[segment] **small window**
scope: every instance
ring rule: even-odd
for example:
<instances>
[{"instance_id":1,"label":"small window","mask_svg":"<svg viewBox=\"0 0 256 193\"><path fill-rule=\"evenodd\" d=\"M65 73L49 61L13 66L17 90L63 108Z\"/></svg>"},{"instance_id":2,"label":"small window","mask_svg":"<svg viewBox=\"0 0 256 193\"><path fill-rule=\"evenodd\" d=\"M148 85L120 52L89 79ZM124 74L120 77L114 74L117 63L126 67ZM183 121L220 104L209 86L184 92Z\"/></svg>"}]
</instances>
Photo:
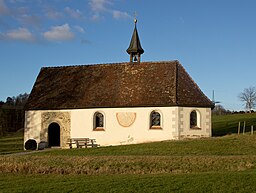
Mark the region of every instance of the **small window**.
<instances>
[{"instance_id":1,"label":"small window","mask_svg":"<svg viewBox=\"0 0 256 193\"><path fill-rule=\"evenodd\" d=\"M104 130L104 115L102 113L96 112L94 116L94 130Z\"/></svg>"},{"instance_id":2,"label":"small window","mask_svg":"<svg viewBox=\"0 0 256 193\"><path fill-rule=\"evenodd\" d=\"M153 111L151 114L150 121L150 125L151 129L161 129L161 116L159 112Z\"/></svg>"},{"instance_id":3,"label":"small window","mask_svg":"<svg viewBox=\"0 0 256 193\"><path fill-rule=\"evenodd\" d=\"M193 110L190 114L190 128L195 129L200 129L199 122L200 119L199 114L197 111Z\"/></svg>"}]
</instances>

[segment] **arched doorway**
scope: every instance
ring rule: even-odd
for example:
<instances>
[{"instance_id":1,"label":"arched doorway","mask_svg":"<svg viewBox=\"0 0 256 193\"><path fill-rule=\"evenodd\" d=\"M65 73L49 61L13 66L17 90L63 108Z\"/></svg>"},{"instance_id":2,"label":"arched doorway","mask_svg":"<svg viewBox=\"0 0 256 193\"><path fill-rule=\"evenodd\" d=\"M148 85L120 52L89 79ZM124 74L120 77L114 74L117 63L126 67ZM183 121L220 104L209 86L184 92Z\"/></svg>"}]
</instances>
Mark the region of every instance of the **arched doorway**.
<instances>
[{"instance_id":1,"label":"arched doorway","mask_svg":"<svg viewBox=\"0 0 256 193\"><path fill-rule=\"evenodd\" d=\"M58 123L51 123L48 128L48 145L49 147L56 146L60 146L60 127Z\"/></svg>"}]
</instances>

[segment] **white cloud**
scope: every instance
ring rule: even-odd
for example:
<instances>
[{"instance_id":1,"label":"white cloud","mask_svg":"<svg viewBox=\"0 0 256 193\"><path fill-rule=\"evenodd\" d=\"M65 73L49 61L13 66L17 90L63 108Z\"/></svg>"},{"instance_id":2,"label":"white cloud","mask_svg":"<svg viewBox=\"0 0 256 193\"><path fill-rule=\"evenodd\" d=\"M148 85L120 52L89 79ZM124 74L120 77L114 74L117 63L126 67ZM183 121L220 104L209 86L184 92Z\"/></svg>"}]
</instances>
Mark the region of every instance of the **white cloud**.
<instances>
[{"instance_id":1,"label":"white cloud","mask_svg":"<svg viewBox=\"0 0 256 193\"><path fill-rule=\"evenodd\" d=\"M131 17L127 12L123 12L116 10L115 9L112 13L114 19L122 19L131 18Z\"/></svg>"},{"instance_id":2,"label":"white cloud","mask_svg":"<svg viewBox=\"0 0 256 193\"><path fill-rule=\"evenodd\" d=\"M35 39L32 33L26 28L20 28L13 30L9 31L2 35L3 38L9 40L13 40L26 41L31 42L35 40Z\"/></svg>"},{"instance_id":3,"label":"white cloud","mask_svg":"<svg viewBox=\"0 0 256 193\"><path fill-rule=\"evenodd\" d=\"M5 0L0 0L0 14L6 14L10 11L9 10L4 1Z\"/></svg>"},{"instance_id":4,"label":"white cloud","mask_svg":"<svg viewBox=\"0 0 256 193\"><path fill-rule=\"evenodd\" d=\"M110 0L90 0L89 4L92 10L98 12L104 11L108 9L105 7L109 4L111 4Z\"/></svg>"},{"instance_id":5,"label":"white cloud","mask_svg":"<svg viewBox=\"0 0 256 193\"><path fill-rule=\"evenodd\" d=\"M70 17L75 18L73 19L78 19L82 17L82 15L81 11L77 9L76 10L69 8L71 7L67 7L64 9L66 13L70 15Z\"/></svg>"},{"instance_id":6,"label":"white cloud","mask_svg":"<svg viewBox=\"0 0 256 193\"><path fill-rule=\"evenodd\" d=\"M83 28L80 26L76 26L74 27L78 32L83 33L85 32L84 28Z\"/></svg>"},{"instance_id":7,"label":"white cloud","mask_svg":"<svg viewBox=\"0 0 256 193\"><path fill-rule=\"evenodd\" d=\"M96 21L98 21L102 18L100 14L98 13L96 13L92 15L91 20L95 22Z\"/></svg>"},{"instance_id":8,"label":"white cloud","mask_svg":"<svg viewBox=\"0 0 256 193\"><path fill-rule=\"evenodd\" d=\"M41 22L41 18L40 18L36 15L29 15L26 14L19 16L19 18L17 19L21 24L27 26L25 25L36 27L40 26Z\"/></svg>"},{"instance_id":9,"label":"white cloud","mask_svg":"<svg viewBox=\"0 0 256 193\"><path fill-rule=\"evenodd\" d=\"M47 18L56 20L62 18L63 17L62 13L61 13L57 11L51 10L47 10L46 14L45 14Z\"/></svg>"},{"instance_id":10,"label":"white cloud","mask_svg":"<svg viewBox=\"0 0 256 193\"><path fill-rule=\"evenodd\" d=\"M68 24L65 24L61 26L55 26L51 27L51 29L50 30L43 33L43 37L48 40L51 41L64 41L73 39L75 37L70 28Z\"/></svg>"},{"instance_id":11,"label":"white cloud","mask_svg":"<svg viewBox=\"0 0 256 193\"><path fill-rule=\"evenodd\" d=\"M96 21L100 19L101 18L101 14L105 13L110 14L111 14L114 19L122 19L131 18L131 17L127 12L123 12L118 10L114 10L114 9L108 7L108 5L113 5L113 0L90 0L89 4L91 8L91 9L94 13L91 19L94 21Z\"/></svg>"}]
</instances>

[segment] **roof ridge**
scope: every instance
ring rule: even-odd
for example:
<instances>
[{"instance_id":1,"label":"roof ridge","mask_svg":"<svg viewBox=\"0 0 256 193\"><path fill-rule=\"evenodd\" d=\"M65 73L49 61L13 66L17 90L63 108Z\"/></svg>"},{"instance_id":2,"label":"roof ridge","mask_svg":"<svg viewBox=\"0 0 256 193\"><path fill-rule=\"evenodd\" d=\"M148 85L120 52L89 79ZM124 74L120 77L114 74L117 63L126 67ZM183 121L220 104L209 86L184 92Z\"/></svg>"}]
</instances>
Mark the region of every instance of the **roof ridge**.
<instances>
[{"instance_id":1,"label":"roof ridge","mask_svg":"<svg viewBox=\"0 0 256 193\"><path fill-rule=\"evenodd\" d=\"M107 65L105 66L110 65L120 64L121 65L130 64L130 62L118 62L114 63L99 63L83 64L72 64L68 65L54 66L47 66L41 67L45 69L58 68L62 68L77 67L89 66L102 65L100 66ZM161 61L149 61L139 62L141 63L137 65L139 65L149 63L165 63L176 62L180 63L179 62L178 60L165 60Z\"/></svg>"},{"instance_id":2,"label":"roof ridge","mask_svg":"<svg viewBox=\"0 0 256 193\"><path fill-rule=\"evenodd\" d=\"M44 68L49 68L47 69L52 68L59 68L74 67L80 67L87 66L102 65L110 65L117 64L121 64L130 63L128 62L121 62L117 63L97 63L83 64L73 64L67 65L55 66L51 66L41 67Z\"/></svg>"}]
</instances>

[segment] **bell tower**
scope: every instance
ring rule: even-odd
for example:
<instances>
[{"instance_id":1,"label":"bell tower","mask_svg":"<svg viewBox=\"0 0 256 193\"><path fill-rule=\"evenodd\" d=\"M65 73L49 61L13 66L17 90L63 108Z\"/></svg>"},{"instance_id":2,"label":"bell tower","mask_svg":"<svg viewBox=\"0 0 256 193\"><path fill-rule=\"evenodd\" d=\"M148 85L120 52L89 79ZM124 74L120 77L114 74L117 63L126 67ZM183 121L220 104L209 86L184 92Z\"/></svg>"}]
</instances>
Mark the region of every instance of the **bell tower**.
<instances>
[{"instance_id":1,"label":"bell tower","mask_svg":"<svg viewBox=\"0 0 256 193\"><path fill-rule=\"evenodd\" d=\"M127 52L130 56L130 62L133 63L140 63L141 58L141 54L145 53L144 52L143 48L141 46L138 33L137 30L137 25L136 27L137 21L136 17L134 20L134 23L135 25L132 37L130 43L129 48L126 50Z\"/></svg>"}]
</instances>

